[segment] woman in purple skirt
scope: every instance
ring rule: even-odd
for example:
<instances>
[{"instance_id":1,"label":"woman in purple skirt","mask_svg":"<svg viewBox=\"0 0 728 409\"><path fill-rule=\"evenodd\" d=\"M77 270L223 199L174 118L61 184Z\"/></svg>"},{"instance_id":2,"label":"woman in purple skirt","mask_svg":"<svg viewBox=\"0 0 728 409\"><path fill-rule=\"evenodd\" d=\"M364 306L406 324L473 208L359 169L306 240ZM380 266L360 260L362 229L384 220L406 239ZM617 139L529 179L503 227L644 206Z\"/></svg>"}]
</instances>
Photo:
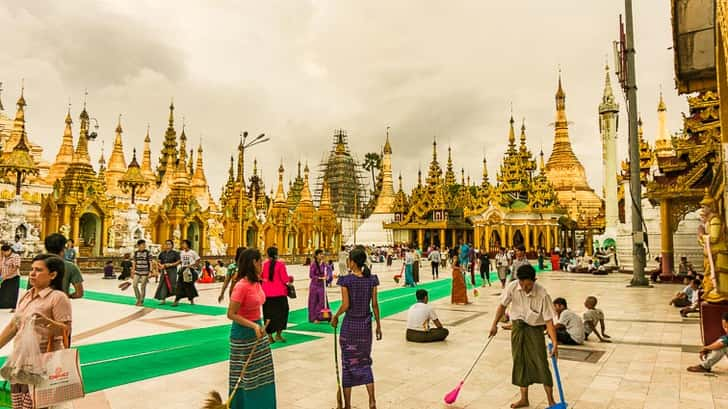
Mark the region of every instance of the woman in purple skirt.
<instances>
[{"instance_id":1,"label":"woman in purple skirt","mask_svg":"<svg viewBox=\"0 0 728 409\"><path fill-rule=\"evenodd\" d=\"M381 341L382 337L380 322L380 314L377 297L378 276L371 274L370 268L366 265L367 255L363 248L355 247L349 254L348 265L352 274L339 277L337 284L341 287L342 295L342 304L331 320L331 325L336 329L339 316L345 313L343 320L339 338L342 355L342 382L344 390L345 409L351 409L351 388L360 385L366 385L369 398L369 409L376 409L376 404L371 354L372 344L372 314L376 323L376 339Z\"/></svg>"}]
</instances>

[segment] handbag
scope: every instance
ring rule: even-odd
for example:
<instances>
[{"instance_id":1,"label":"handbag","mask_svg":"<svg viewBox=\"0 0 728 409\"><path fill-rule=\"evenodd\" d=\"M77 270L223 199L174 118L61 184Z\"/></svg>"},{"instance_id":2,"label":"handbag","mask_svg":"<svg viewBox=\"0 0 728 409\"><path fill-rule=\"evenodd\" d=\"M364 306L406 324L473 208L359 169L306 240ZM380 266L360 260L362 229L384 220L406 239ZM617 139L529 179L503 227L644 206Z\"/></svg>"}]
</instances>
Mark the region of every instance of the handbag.
<instances>
[{"instance_id":1,"label":"handbag","mask_svg":"<svg viewBox=\"0 0 728 409\"><path fill-rule=\"evenodd\" d=\"M287 296L292 299L293 299L297 298L297 295L295 287L292 283L288 283L286 284L287 290Z\"/></svg>"},{"instance_id":2,"label":"handbag","mask_svg":"<svg viewBox=\"0 0 728 409\"><path fill-rule=\"evenodd\" d=\"M183 282L187 283L191 283L197 280L197 272L191 267L187 267L182 271L183 281Z\"/></svg>"},{"instance_id":3,"label":"handbag","mask_svg":"<svg viewBox=\"0 0 728 409\"><path fill-rule=\"evenodd\" d=\"M30 387L32 392L34 407L47 407L71 400L82 398L85 396L83 381L80 369L78 351L75 349L68 349L68 335L64 332L64 345L67 349L60 350L43 354L43 362L47 375L42 382L37 385ZM48 350L50 351L52 345L53 337L49 337Z\"/></svg>"}]
</instances>

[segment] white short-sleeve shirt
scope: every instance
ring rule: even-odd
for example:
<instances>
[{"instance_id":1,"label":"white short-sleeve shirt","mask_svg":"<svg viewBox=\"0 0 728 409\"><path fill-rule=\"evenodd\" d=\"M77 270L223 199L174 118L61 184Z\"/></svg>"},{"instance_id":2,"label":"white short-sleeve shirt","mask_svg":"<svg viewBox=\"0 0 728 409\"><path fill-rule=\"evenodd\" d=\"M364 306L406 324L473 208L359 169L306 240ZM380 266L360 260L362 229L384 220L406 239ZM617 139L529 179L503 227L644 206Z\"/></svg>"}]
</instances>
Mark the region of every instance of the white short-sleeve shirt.
<instances>
[{"instance_id":1,"label":"white short-sleeve shirt","mask_svg":"<svg viewBox=\"0 0 728 409\"><path fill-rule=\"evenodd\" d=\"M429 323L431 321L437 320L438 317L434 309L429 305L422 302L418 302L409 308L408 312L407 329L425 331L430 328Z\"/></svg>"},{"instance_id":2,"label":"white short-sleeve shirt","mask_svg":"<svg viewBox=\"0 0 728 409\"><path fill-rule=\"evenodd\" d=\"M512 321L519 320L525 321L528 325L535 326L545 325L547 321L553 321L554 317L553 307L551 298L543 286L536 282L533 287L530 293L526 293L520 286L520 282L516 280L509 283L501 295L500 302L504 307L510 306L510 317Z\"/></svg>"}]
</instances>

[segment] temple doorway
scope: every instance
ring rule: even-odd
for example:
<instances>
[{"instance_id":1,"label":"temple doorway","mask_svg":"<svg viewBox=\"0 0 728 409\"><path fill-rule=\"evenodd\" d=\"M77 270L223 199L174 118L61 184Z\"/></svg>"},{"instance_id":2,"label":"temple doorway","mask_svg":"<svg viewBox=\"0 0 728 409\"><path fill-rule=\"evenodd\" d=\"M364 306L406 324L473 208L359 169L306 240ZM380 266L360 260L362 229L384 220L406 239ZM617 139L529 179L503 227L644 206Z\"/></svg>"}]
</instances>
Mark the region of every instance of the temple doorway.
<instances>
[{"instance_id":1,"label":"temple doorway","mask_svg":"<svg viewBox=\"0 0 728 409\"><path fill-rule=\"evenodd\" d=\"M500 247L504 246L503 245L500 235L496 230L493 230L489 239L489 243L490 247L488 250L490 253L494 253L499 251Z\"/></svg>"},{"instance_id":2,"label":"temple doorway","mask_svg":"<svg viewBox=\"0 0 728 409\"><path fill-rule=\"evenodd\" d=\"M516 231L513 236L513 247L518 247L516 246L524 245L524 238L520 230L516 230Z\"/></svg>"},{"instance_id":3,"label":"temple doorway","mask_svg":"<svg viewBox=\"0 0 728 409\"><path fill-rule=\"evenodd\" d=\"M87 212L87 213L82 214L79 220L79 243L78 243L80 255L87 257L97 257L101 255L101 239L102 229L100 217L94 213Z\"/></svg>"},{"instance_id":4,"label":"temple doorway","mask_svg":"<svg viewBox=\"0 0 728 409\"><path fill-rule=\"evenodd\" d=\"M245 240L246 244L246 247L251 248L257 248L258 246L257 239L258 233L257 229L251 227L247 229L246 234Z\"/></svg>"},{"instance_id":5,"label":"temple doorway","mask_svg":"<svg viewBox=\"0 0 728 409\"><path fill-rule=\"evenodd\" d=\"M297 247L296 246L296 234L294 233L289 233L287 236L287 243L286 248L289 254L296 254Z\"/></svg>"},{"instance_id":6,"label":"temple doorway","mask_svg":"<svg viewBox=\"0 0 728 409\"><path fill-rule=\"evenodd\" d=\"M200 225L196 222L192 222L188 224L186 235L186 239L190 241L190 248L199 254L200 252Z\"/></svg>"}]
</instances>

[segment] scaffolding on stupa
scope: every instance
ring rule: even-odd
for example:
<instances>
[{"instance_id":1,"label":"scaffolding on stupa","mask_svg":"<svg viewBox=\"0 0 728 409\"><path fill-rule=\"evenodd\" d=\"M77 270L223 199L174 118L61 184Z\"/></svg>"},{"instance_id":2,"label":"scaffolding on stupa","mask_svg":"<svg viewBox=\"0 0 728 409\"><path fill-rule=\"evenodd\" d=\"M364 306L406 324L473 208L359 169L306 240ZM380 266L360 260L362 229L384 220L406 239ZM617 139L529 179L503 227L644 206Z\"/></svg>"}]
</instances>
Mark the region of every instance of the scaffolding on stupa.
<instances>
[{"instance_id":1,"label":"scaffolding on stupa","mask_svg":"<svg viewBox=\"0 0 728 409\"><path fill-rule=\"evenodd\" d=\"M367 184L363 169L357 160L351 153L348 146L348 135L342 128L334 131L333 147L328 156L320 164L314 195L317 207L323 191L323 180L327 180L331 193L331 204L338 218L352 220L361 218L363 210L368 202Z\"/></svg>"}]
</instances>

